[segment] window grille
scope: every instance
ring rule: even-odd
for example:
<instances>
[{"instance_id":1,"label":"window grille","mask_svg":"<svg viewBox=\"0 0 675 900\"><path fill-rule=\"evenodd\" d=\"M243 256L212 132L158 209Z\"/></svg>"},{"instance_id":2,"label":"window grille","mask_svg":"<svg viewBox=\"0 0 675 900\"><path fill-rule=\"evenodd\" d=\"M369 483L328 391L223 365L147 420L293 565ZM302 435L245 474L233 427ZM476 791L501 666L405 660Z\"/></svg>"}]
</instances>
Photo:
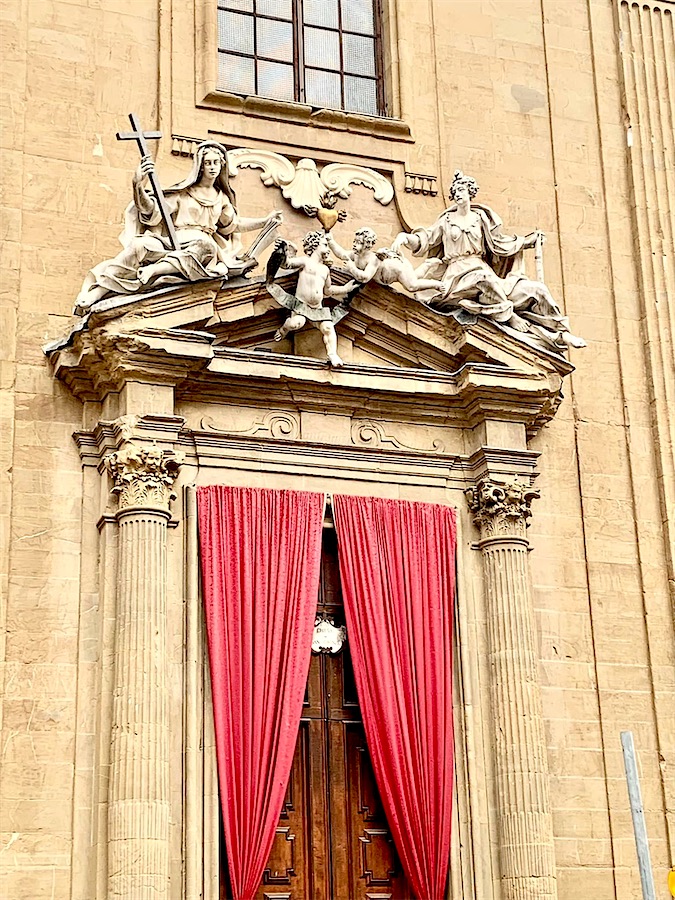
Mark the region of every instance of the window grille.
<instances>
[{"instance_id":1,"label":"window grille","mask_svg":"<svg viewBox=\"0 0 675 900\"><path fill-rule=\"evenodd\" d=\"M375 116L386 115L382 82L379 0L218 0L218 88L222 90L243 95L255 95L280 100L298 101L319 108L331 108Z\"/></svg>"}]
</instances>

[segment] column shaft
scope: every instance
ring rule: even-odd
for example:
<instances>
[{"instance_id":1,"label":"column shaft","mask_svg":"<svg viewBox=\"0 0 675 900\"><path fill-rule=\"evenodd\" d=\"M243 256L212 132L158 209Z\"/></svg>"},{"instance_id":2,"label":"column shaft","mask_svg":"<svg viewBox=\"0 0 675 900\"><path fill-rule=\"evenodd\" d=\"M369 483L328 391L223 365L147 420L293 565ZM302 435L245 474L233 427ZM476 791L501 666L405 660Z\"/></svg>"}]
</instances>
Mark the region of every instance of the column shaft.
<instances>
[{"instance_id":1,"label":"column shaft","mask_svg":"<svg viewBox=\"0 0 675 900\"><path fill-rule=\"evenodd\" d=\"M166 666L166 532L168 515L158 511L132 510L119 514L120 529L117 625L115 657L115 687L111 741L111 765L108 814L109 864L109 898L131 897L143 900L167 895L169 884L169 731Z\"/></svg>"},{"instance_id":2,"label":"column shaft","mask_svg":"<svg viewBox=\"0 0 675 900\"><path fill-rule=\"evenodd\" d=\"M114 481L113 492L119 495L119 542L113 712L111 736L108 806L108 900L155 900L169 897L170 879L169 861L170 823L169 763L170 739L168 696L167 598L167 532L171 487L179 469L175 455L157 448L128 444L105 460Z\"/></svg>"},{"instance_id":3,"label":"column shaft","mask_svg":"<svg viewBox=\"0 0 675 900\"><path fill-rule=\"evenodd\" d=\"M545 739L535 647L531 589L527 569L527 550L522 543L491 542L482 548L486 581L493 712L495 716L495 770L499 812L501 876L505 900L530 900L556 897L554 853Z\"/></svg>"},{"instance_id":4,"label":"column shaft","mask_svg":"<svg viewBox=\"0 0 675 900\"><path fill-rule=\"evenodd\" d=\"M500 869L503 900L554 900L557 896L553 831L549 789L549 776L537 660L533 597L525 532L530 502L537 495L517 482L500 486L484 480L476 490L466 492L477 523L481 529L481 549L484 567L492 700L495 737L495 776L498 811Z\"/></svg>"}]
</instances>

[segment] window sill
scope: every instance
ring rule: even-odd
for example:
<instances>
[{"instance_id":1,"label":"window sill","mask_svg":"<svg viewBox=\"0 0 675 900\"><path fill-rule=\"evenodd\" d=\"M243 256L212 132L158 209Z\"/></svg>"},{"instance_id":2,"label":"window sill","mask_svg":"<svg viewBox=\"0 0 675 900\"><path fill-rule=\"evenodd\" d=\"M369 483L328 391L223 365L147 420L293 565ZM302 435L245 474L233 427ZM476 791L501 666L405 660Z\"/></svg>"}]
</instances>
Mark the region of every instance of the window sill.
<instances>
[{"instance_id":1,"label":"window sill","mask_svg":"<svg viewBox=\"0 0 675 900\"><path fill-rule=\"evenodd\" d=\"M197 104L198 108L212 109L249 116L277 120L282 119L292 124L336 130L368 135L392 141L413 142L409 126L400 119L384 117L368 116L341 110L325 109L317 109L305 104L280 100L273 100L256 96L243 97L219 91L210 91Z\"/></svg>"}]
</instances>

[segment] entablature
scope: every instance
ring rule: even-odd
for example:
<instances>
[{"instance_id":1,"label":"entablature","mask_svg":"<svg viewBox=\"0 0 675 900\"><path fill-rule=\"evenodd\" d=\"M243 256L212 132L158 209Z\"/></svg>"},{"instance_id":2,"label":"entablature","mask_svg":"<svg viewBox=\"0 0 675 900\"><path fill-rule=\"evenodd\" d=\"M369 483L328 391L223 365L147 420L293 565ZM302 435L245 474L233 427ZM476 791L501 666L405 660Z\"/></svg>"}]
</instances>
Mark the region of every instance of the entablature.
<instances>
[{"instance_id":1,"label":"entablature","mask_svg":"<svg viewBox=\"0 0 675 900\"><path fill-rule=\"evenodd\" d=\"M133 382L171 386L176 404L189 403L243 405L266 409L289 409L470 428L490 419L521 423L531 434L552 417L560 400L562 380L573 368L563 357L527 346L487 321L462 326L454 317L442 317L390 287L366 287L355 300L349 316L336 326L345 365L336 369L315 358L295 354L292 341L281 347L272 340L280 315L271 307L261 279L239 279L240 285L229 282L226 294L215 284L200 284L160 291L141 300L103 303L76 324L66 338L45 348L56 376L82 401L100 403Z\"/></svg>"}]
</instances>

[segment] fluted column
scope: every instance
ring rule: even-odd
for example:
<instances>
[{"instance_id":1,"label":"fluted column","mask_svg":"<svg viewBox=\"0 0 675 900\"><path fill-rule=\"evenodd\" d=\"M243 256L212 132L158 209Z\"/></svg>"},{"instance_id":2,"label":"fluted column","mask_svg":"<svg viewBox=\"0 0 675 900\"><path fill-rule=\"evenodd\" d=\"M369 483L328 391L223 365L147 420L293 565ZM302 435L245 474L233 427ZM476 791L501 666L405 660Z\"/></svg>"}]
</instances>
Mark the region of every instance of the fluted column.
<instances>
[{"instance_id":1,"label":"fluted column","mask_svg":"<svg viewBox=\"0 0 675 900\"><path fill-rule=\"evenodd\" d=\"M172 487L180 464L175 455L155 447L129 444L106 458L106 465L114 481L113 492L118 495L119 551L115 648L115 668L108 811L108 900L155 900L169 895L169 722L167 689L166 536Z\"/></svg>"},{"instance_id":2,"label":"fluted column","mask_svg":"<svg viewBox=\"0 0 675 900\"><path fill-rule=\"evenodd\" d=\"M495 770L498 813L500 869L503 900L552 900L557 897L548 768L537 660L533 600L529 568L526 530L531 501L539 495L520 482L498 483L485 479L467 493L468 502L481 533L480 546L484 564L493 715L495 736Z\"/></svg>"}]
</instances>

